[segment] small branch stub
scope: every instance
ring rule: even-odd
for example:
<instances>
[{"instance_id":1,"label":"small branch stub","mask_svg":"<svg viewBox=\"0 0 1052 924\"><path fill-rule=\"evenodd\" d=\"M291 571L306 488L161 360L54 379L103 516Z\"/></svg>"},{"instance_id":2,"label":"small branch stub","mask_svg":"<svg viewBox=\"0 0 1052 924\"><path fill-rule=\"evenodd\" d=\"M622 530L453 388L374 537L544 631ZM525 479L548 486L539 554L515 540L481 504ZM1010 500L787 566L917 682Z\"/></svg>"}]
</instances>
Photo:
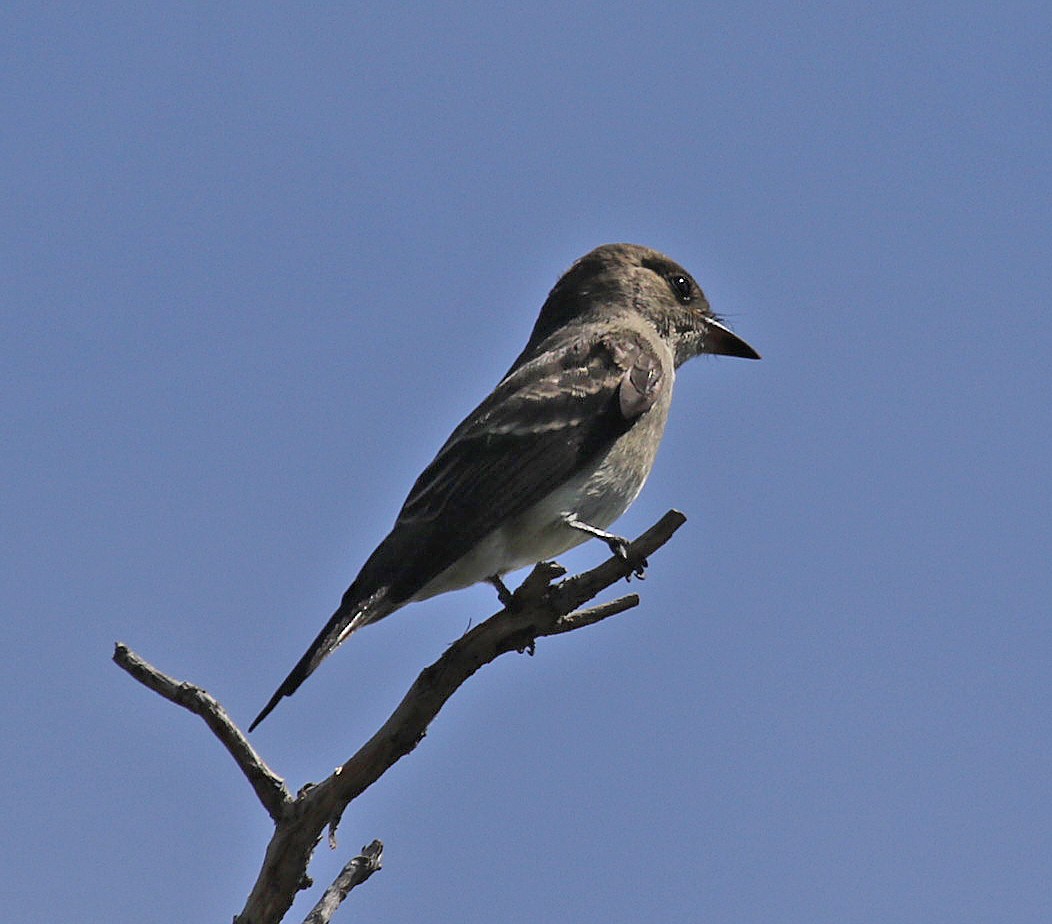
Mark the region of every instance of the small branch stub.
<instances>
[{"instance_id":1,"label":"small branch stub","mask_svg":"<svg viewBox=\"0 0 1052 924\"><path fill-rule=\"evenodd\" d=\"M362 852L347 863L316 905L304 920L304 924L328 924L336 910L352 889L363 883L374 873L382 868L383 843L374 839L370 844L362 848Z\"/></svg>"}]
</instances>

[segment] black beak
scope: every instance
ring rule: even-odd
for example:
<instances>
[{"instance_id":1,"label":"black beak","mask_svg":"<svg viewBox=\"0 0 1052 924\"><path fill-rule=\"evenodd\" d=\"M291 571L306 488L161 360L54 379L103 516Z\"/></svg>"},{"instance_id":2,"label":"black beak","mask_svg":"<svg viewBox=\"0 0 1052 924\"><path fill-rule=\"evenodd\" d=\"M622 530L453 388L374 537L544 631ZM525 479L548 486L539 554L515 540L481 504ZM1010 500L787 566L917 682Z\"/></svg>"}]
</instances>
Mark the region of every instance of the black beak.
<instances>
[{"instance_id":1,"label":"black beak","mask_svg":"<svg viewBox=\"0 0 1052 924\"><path fill-rule=\"evenodd\" d=\"M706 330L703 352L713 354L731 356L750 359L761 359L760 354L746 342L735 334L721 323L709 317L705 322Z\"/></svg>"}]
</instances>

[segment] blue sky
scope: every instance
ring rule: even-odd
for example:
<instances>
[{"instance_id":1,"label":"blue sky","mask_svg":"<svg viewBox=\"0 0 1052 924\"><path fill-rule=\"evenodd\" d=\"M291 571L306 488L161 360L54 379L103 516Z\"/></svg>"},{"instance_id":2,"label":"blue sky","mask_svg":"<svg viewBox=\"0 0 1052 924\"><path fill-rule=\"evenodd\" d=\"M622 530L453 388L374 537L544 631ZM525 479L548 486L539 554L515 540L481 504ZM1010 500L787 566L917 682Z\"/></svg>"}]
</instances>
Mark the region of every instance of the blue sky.
<instances>
[{"instance_id":1,"label":"blue sky","mask_svg":"<svg viewBox=\"0 0 1052 924\"><path fill-rule=\"evenodd\" d=\"M717 311L765 355L762 363L704 358L682 368L667 437L647 489L617 528L635 535L674 505L690 520L651 564L638 610L491 665L458 693L420 746L346 813L336 853L320 847L312 871L320 884L374 836L386 842L385 869L351 897L337 921L1037 922L1052 919L1052 659L1050 535L1052 16L1046 3L539 4L503 11L491 5L7 4L1 14L2 164L2 602L9 663L1 682L4 906L11 920L226 921L242 906L270 832L265 814L203 724L134 684L108 661L118 638L167 671L205 686L246 724L314 636L446 434L495 383L522 346L550 285L577 256L608 240L651 244L692 269ZM377 727L419 670L496 604L485 586L419 604L356 636L254 734L256 746L293 788L326 775ZM563 561L581 569L605 555L590 543Z\"/></svg>"}]
</instances>

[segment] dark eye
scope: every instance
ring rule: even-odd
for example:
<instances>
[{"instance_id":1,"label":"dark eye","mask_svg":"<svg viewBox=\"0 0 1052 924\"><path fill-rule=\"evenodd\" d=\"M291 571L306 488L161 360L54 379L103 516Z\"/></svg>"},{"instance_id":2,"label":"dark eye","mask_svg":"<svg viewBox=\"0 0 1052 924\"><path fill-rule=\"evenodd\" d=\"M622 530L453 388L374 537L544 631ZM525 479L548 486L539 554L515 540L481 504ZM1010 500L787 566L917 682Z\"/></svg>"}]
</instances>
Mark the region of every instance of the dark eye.
<instances>
[{"instance_id":1,"label":"dark eye","mask_svg":"<svg viewBox=\"0 0 1052 924\"><path fill-rule=\"evenodd\" d=\"M683 274L673 274L668 277L671 286L679 299L685 303L691 301L693 297L693 288L691 279Z\"/></svg>"}]
</instances>

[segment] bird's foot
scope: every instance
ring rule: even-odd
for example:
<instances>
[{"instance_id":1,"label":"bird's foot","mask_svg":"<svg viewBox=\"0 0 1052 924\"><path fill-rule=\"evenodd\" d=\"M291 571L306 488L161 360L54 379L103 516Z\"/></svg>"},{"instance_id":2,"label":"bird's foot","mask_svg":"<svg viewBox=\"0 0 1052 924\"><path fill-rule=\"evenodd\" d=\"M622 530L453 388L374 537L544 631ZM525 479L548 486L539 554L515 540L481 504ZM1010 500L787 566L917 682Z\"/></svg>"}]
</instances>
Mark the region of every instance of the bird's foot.
<instances>
[{"instance_id":1,"label":"bird's foot","mask_svg":"<svg viewBox=\"0 0 1052 924\"><path fill-rule=\"evenodd\" d=\"M486 579L496 589L499 601L508 611L514 611L537 602L547 593L552 582L566 574L566 569L556 562L542 561L537 563L524 581L515 591L511 591L503 581L500 575L493 575Z\"/></svg>"},{"instance_id":2,"label":"bird's foot","mask_svg":"<svg viewBox=\"0 0 1052 924\"><path fill-rule=\"evenodd\" d=\"M586 523L574 517L569 517L566 521L567 525L589 535L600 539L606 543L614 555L620 558L632 567L631 573L625 577L629 581L633 575L639 579L644 579L648 562L644 557L633 554L630 543L627 539Z\"/></svg>"},{"instance_id":3,"label":"bird's foot","mask_svg":"<svg viewBox=\"0 0 1052 924\"><path fill-rule=\"evenodd\" d=\"M499 602L507 609L511 609L515 604L515 594L508 588L499 575L493 575L486 580L493 585L496 590Z\"/></svg>"},{"instance_id":4,"label":"bird's foot","mask_svg":"<svg viewBox=\"0 0 1052 924\"><path fill-rule=\"evenodd\" d=\"M608 546L613 554L621 559L632 568L631 573L625 576L628 581L633 576L640 580L645 579L645 570L648 565L648 561L645 557L633 554L630 542L625 538L611 535L606 541Z\"/></svg>"}]
</instances>

